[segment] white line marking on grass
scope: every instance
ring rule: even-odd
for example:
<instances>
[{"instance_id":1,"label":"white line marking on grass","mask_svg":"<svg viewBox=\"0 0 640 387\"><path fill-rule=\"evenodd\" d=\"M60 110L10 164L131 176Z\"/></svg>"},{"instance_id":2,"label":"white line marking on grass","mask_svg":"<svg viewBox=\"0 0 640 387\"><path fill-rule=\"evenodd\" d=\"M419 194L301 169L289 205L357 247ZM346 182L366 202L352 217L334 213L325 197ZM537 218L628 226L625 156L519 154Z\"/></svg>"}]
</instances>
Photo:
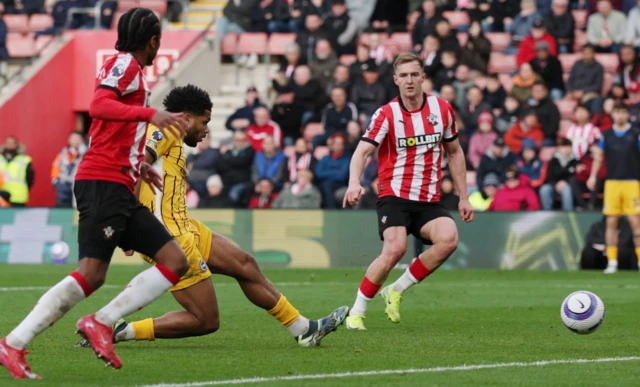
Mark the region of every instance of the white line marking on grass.
<instances>
[{"instance_id":1,"label":"white line marking on grass","mask_svg":"<svg viewBox=\"0 0 640 387\"><path fill-rule=\"evenodd\" d=\"M396 370L385 370L354 372L319 374L297 375L273 377L260 377L185 383L176 383L178 384L167 383L139 386L140 387L198 387L258 383L300 380L344 378L353 377L407 374L436 373L441 372L471 371L477 370L503 368L528 367L537 367L550 365L567 364L602 363L612 362L639 361L640 357L635 356L633 357L620 357L589 359L576 359L554 360L531 362L518 362L486 364L472 365L448 366L427 368Z\"/></svg>"},{"instance_id":2,"label":"white line marking on grass","mask_svg":"<svg viewBox=\"0 0 640 387\"><path fill-rule=\"evenodd\" d=\"M50 289L55 285L50 285L52 286L42 286L20 287L0 287L0 292L24 291L45 291ZM119 288L123 289L125 285L103 285L102 288L109 288L107 289L115 288Z\"/></svg>"}]
</instances>

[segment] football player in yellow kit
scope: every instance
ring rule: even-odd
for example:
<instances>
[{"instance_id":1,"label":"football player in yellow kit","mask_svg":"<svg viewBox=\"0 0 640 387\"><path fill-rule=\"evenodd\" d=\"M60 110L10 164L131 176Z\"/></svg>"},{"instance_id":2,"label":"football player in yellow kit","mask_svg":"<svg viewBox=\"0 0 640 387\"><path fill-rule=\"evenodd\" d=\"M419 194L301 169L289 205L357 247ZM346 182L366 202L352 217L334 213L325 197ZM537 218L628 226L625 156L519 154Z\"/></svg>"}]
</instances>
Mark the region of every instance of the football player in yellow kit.
<instances>
[{"instance_id":1,"label":"football player in yellow kit","mask_svg":"<svg viewBox=\"0 0 640 387\"><path fill-rule=\"evenodd\" d=\"M162 191L157 193L146 182L139 186L139 200L161 219L168 230L184 250L191 268L171 290L173 295L185 310L170 312L159 318L142 320L131 323L120 320L114 328L113 343L131 340L154 340L158 338L179 338L205 335L215 332L219 327L219 312L213 283L209 279L212 272L235 278L246 296L253 304L265 310L287 328L298 343L303 346L318 346L324 336L337 329L347 315L348 307L342 306L324 318L317 320L308 320L276 288L261 272L254 258L217 233L213 232L201 222L188 216L186 201L186 182L187 170L183 145L194 147L208 134L207 124L210 120L212 103L207 92L192 85L172 89L163 101L165 109L170 112L182 112L184 120L189 124L188 134L183 138L163 133L151 124L147 130L145 160L149 163L160 163L163 172ZM147 257L143 256L150 264L154 262Z\"/></svg>"}]
</instances>

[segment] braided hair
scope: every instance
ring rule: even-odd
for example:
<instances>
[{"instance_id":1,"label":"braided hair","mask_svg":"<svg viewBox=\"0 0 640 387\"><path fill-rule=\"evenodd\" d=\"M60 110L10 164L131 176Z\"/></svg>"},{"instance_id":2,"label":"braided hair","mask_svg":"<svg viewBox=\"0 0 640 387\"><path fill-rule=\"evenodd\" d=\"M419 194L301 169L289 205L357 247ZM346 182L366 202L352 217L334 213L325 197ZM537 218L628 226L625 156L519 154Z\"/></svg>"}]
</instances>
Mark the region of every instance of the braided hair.
<instances>
[{"instance_id":1,"label":"braided hair","mask_svg":"<svg viewBox=\"0 0 640 387\"><path fill-rule=\"evenodd\" d=\"M160 22L157 16L151 10L144 8L132 8L123 15L119 20L117 29L118 33L118 38L115 46L116 50L124 52L134 52L145 49L152 37L156 36L160 36L161 31Z\"/></svg>"}]
</instances>

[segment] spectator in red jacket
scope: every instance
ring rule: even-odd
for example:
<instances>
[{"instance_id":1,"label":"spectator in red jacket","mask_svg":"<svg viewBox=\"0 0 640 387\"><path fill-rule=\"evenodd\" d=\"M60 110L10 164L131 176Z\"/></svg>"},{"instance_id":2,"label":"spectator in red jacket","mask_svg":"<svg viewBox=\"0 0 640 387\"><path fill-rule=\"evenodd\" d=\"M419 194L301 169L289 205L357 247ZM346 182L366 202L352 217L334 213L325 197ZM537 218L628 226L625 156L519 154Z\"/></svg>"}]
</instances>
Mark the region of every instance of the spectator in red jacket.
<instances>
[{"instance_id":1,"label":"spectator in red jacket","mask_svg":"<svg viewBox=\"0 0 640 387\"><path fill-rule=\"evenodd\" d=\"M539 200L534 190L520 178L520 174L515 166L506 173L506 178L504 186L498 190L487 211L500 211L504 212L511 211L536 211L540 209Z\"/></svg>"},{"instance_id":2,"label":"spectator in red jacket","mask_svg":"<svg viewBox=\"0 0 640 387\"><path fill-rule=\"evenodd\" d=\"M278 194L274 192L274 185L272 181L268 179L261 179L255 186L254 194L250 197L248 208L253 209L267 209L272 208L272 205L278 196Z\"/></svg>"},{"instance_id":3,"label":"spectator in red jacket","mask_svg":"<svg viewBox=\"0 0 640 387\"><path fill-rule=\"evenodd\" d=\"M515 124L505 133L504 138L505 143L514 154L520 154L522 150L522 144L525 139L532 139L538 148L542 147L544 139L544 134L535 112L533 109L529 108L524 110L519 121Z\"/></svg>"},{"instance_id":4,"label":"spectator in red jacket","mask_svg":"<svg viewBox=\"0 0 640 387\"><path fill-rule=\"evenodd\" d=\"M281 129L278 124L271 120L271 117L268 109L264 107L259 107L254 110L254 123L247 128L246 135L256 153L262 151L262 143L265 137L269 136L273 137L277 148L282 148L282 134Z\"/></svg>"},{"instance_id":5,"label":"spectator in red jacket","mask_svg":"<svg viewBox=\"0 0 640 387\"><path fill-rule=\"evenodd\" d=\"M533 22L530 34L524 38L520 44L516 59L518 67L519 66L524 63L529 62L536 58L536 44L540 42L546 42L548 45L548 51L551 56L556 57L557 55L557 46L555 38L547 32L543 20L537 20Z\"/></svg>"}]
</instances>

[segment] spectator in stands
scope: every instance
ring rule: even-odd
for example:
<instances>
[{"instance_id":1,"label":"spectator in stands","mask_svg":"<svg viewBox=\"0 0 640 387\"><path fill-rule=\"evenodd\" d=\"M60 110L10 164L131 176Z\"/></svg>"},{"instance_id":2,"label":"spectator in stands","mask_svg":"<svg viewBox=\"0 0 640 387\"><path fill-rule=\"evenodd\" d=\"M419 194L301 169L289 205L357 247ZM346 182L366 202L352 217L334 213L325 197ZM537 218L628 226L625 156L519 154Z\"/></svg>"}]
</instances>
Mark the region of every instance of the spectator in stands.
<instances>
[{"instance_id":1,"label":"spectator in stands","mask_svg":"<svg viewBox=\"0 0 640 387\"><path fill-rule=\"evenodd\" d=\"M77 4L73 1L65 1L61 0L53 2L47 1L46 4L46 12L52 16L53 22L53 26L37 32L33 35L36 40L41 35L57 35L61 33L65 27L69 9ZM72 22L69 28L75 28L79 27L79 23ZM0 16L0 25L2 22ZM0 9L2 6L0 1L0 3Z\"/></svg>"},{"instance_id":2,"label":"spectator in stands","mask_svg":"<svg viewBox=\"0 0 640 387\"><path fill-rule=\"evenodd\" d=\"M453 211L458 210L459 196L454 193L454 188L453 181L450 175L446 175L441 178L440 197L440 204L448 210Z\"/></svg>"},{"instance_id":3,"label":"spectator in stands","mask_svg":"<svg viewBox=\"0 0 640 387\"><path fill-rule=\"evenodd\" d=\"M251 168L255 154L250 142L248 140L245 132L241 131L236 131L233 135L233 141L230 147L225 146L220 149L221 154L216 163L216 170L220 175L224 184L228 188L227 192L230 199L235 203L239 202L247 186L251 184Z\"/></svg>"},{"instance_id":4,"label":"spectator in stands","mask_svg":"<svg viewBox=\"0 0 640 387\"><path fill-rule=\"evenodd\" d=\"M555 199L559 196L561 200L561 207L563 211L572 211L574 206L572 189L569 180L575 175L578 162L573 153L571 141L565 138L558 140L557 150L548 166L546 183L540 189L540 199L543 210L551 210Z\"/></svg>"},{"instance_id":5,"label":"spectator in stands","mask_svg":"<svg viewBox=\"0 0 640 387\"><path fill-rule=\"evenodd\" d=\"M329 41L325 39L320 39L317 43L315 51L316 58L310 65L312 77L318 80L323 89L327 88L331 80L334 71L338 63L338 59L331 46Z\"/></svg>"},{"instance_id":6,"label":"spectator in stands","mask_svg":"<svg viewBox=\"0 0 640 387\"><path fill-rule=\"evenodd\" d=\"M505 100L504 109L501 114L497 117L496 122L496 130L500 133L504 133L515 124L518 120L520 116L520 104L517 98L512 95L508 95Z\"/></svg>"},{"instance_id":7,"label":"spectator in stands","mask_svg":"<svg viewBox=\"0 0 640 387\"><path fill-rule=\"evenodd\" d=\"M352 81L352 85L358 83L362 78L363 73L364 69L368 65L370 57L369 58L370 49L368 45L363 43L359 43L356 49L356 61L350 65L349 70L349 77Z\"/></svg>"},{"instance_id":8,"label":"spectator in stands","mask_svg":"<svg viewBox=\"0 0 640 387\"><path fill-rule=\"evenodd\" d=\"M563 77L563 70L560 61L555 57L550 55L548 48L548 44L545 42L540 42L536 44L536 57L529 62L534 72L540 75L549 91L552 100L555 101L563 99L565 87Z\"/></svg>"},{"instance_id":9,"label":"spectator in stands","mask_svg":"<svg viewBox=\"0 0 640 387\"><path fill-rule=\"evenodd\" d=\"M522 147L522 151L517 161L516 165L520 174L528 178L529 184L532 188L537 189L546 181L546 164L538 157L539 149L533 140L529 139L524 139Z\"/></svg>"},{"instance_id":10,"label":"spectator in stands","mask_svg":"<svg viewBox=\"0 0 640 387\"><path fill-rule=\"evenodd\" d=\"M303 3L298 1L291 1L287 0L289 7L290 15L291 17L289 21L289 28L290 32L294 33L298 33L304 26L304 22Z\"/></svg>"},{"instance_id":11,"label":"spectator in stands","mask_svg":"<svg viewBox=\"0 0 640 387\"><path fill-rule=\"evenodd\" d=\"M469 134L473 133L476 129L479 117L482 112L491 111L491 107L488 103L483 101L483 95L481 90L478 87L474 86L466 92L466 100L460 113L462 119Z\"/></svg>"},{"instance_id":12,"label":"spectator in stands","mask_svg":"<svg viewBox=\"0 0 640 387\"><path fill-rule=\"evenodd\" d=\"M475 86L471 78L470 70L468 66L461 63L456 69L455 78L452 85L454 88L457 96L456 101L456 106L465 106L467 94L469 90Z\"/></svg>"},{"instance_id":13,"label":"spectator in stands","mask_svg":"<svg viewBox=\"0 0 640 387\"><path fill-rule=\"evenodd\" d=\"M294 151L288 159L288 182L296 182L298 173L303 170L314 170L317 161L309 149L307 141L303 138L299 138L296 142L294 147Z\"/></svg>"},{"instance_id":14,"label":"spectator in stands","mask_svg":"<svg viewBox=\"0 0 640 387\"><path fill-rule=\"evenodd\" d=\"M345 152L345 136L339 133L335 133L330 140L330 145L331 153L320 160L316 166L315 171L316 177L325 201L325 208L329 209L333 209L337 208L335 194L338 189L347 185L349 171L350 155Z\"/></svg>"},{"instance_id":15,"label":"spectator in stands","mask_svg":"<svg viewBox=\"0 0 640 387\"><path fill-rule=\"evenodd\" d=\"M472 24L474 21L481 22L490 17L491 2L488 0L470 0L466 6L466 10L469 15ZM464 8L463 6L459 8Z\"/></svg>"},{"instance_id":16,"label":"spectator in stands","mask_svg":"<svg viewBox=\"0 0 640 387\"><path fill-rule=\"evenodd\" d=\"M295 94L290 86L285 86L280 91L276 104L274 104L271 114L272 120L280 126L284 139L284 144L291 143L301 136L301 125L303 114L304 113L302 107L294 103L295 99Z\"/></svg>"},{"instance_id":17,"label":"spectator in stands","mask_svg":"<svg viewBox=\"0 0 640 387\"><path fill-rule=\"evenodd\" d=\"M370 48L370 58L374 60L377 65L379 65L386 59L386 55L387 49L386 45L382 43L381 35L377 33L370 33L368 36L367 42Z\"/></svg>"},{"instance_id":18,"label":"spectator in stands","mask_svg":"<svg viewBox=\"0 0 640 387\"><path fill-rule=\"evenodd\" d=\"M330 1L324 0L304 0L299 2L303 4L302 5L303 15L305 16L311 14L318 14L323 21L331 12Z\"/></svg>"},{"instance_id":19,"label":"spectator in stands","mask_svg":"<svg viewBox=\"0 0 640 387\"><path fill-rule=\"evenodd\" d=\"M435 77L434 86L435 90L441 90L442 86L446 85L450 85L454 82L456 70L458 65L456 55L453 51L444 51L441 55L442 66Z\"/></svg>"},{"instance_id":20,"label":"spectator in stands","mask_svg":"<svg viewBox=\"0 0 640 387\"><path fill-rule=\"evenodd\" d=\"M286 85L293 77L294 72L298 66L306 64L306 62L301 55L300 46L294 42L290 42L285 48L285 54L283 59L280 63L279 71L276 75L271 77L274 82L274 89Z\"/></svg>"},{"instance_id":21,"label":"spectator in stands","mask_svg":"<svg viewBox=\"0 0 640 387\"><path fill-rule=\"evenodd\" d=\"M299 66L294 73L293 81L289 84L293 90L295 95L294 99L294 103L300 106L304 111L301 125L304 126L313 118L326 103L326 95L319 82L311 77L311 72L309 66Z\"/></svg>"},{"instance_id":22,"label":"spectator in stands","mask_svg":"<svg viewBox=\"0 0 640 387\"><path fill-rule=\"evenodd\" d=\"M500 180L497 174L493 173L488 173L481 182L480 190L474 192L469 196L469 200L471 205L477 211L487 211L496 194L500 184Z\"/></svg>"},{"instance_id":23,"label":"spectator in stands","mask_svg":"<svg viewBox=\"0 0 640 387\"><path fill-rule=\"evenodd\" d=\"M598 140L601 136L599 128L589 122L590 114L588 107L581 105L577 105L574 110L574 116L575 120L567 130L564 136L572 142L573 154L578 160L583 158L589 151L589 146Z\"/></svg>"},{"instance_id":24,"label":"spectator in stands","mask_svg":"<svg viewBox=\"0 0 640 387\"><path fill-rule=\"evenodd\" d=\"M254 113L253 113L254 109L264 106L260 100L257 89L252 86L247 89L245 96L245 105L237 110L226 120L225 127L229 130L233 131L240 130L246 130L253 122Z\"/></svg>"},{"instance_id":25,"label":"spectator in stands","mask_svg":"<svg viewBox=\"0 0 640 387\"><path fill-rule=\"evenodd\" d=\"M588 151L580 160L576 167L576 175L569 180L577 208L591 210L595 209L599 194L603 193L604 183L606 176L606 163L602 163L601 167L597 174L596 187L592 192L586 187L586 183L590 175L593 163L593 153L598 150L598 142L593 142L590 146ZM589 201L586 203L582 195L585 193L589 193Z\"/></svg>"},{"instance_id":26,"label":"spectator in stands","mask_svg":"<svg viewBox=\"0 0 640 387\"><path fill-rule=\"evenodd\" d=\"M323 28L323 22L319 14L315 13L308 13L305 18L305 29L297 33L296 42L300 47L303 59L310 63L315 60L315 49L318 41L329 39L329 35Z\"/></svg>"},{"instance_id":27,"label":"spectator in stands","mask_svg":"<svg viewBox=\"0 0 640 387\"><path fill-rule=\"evenodd\" d=\"M600 93L602 88L604 77L604 69L602 65L595 60L595 47L587 43L582 50L582 59L576 61L571 71L567 84L567 97L576 101L582 104L587 104L592 112L596 111L601 102Z\"/></svg>"},{"instance_id":28,"label":"spectator in stands","mask_svg":"<svg viewBox=\"0 0 640 387\"><path fill-rule=\"evenodd\" d=\"M440 90L440 97L446 101L457 111L458 107L455 102L456 98L456 94L455 90L452 85L448 84L450 85L444 85Z\"/></svg>"},{"instance_id":29,"label":"spectator in stands","mask_svg":"<svg viewBox=\"0 0 640 387\"><path fill-rule=\"evenodd\" d=\"M10 196L9 201L12 207L25 207L29 197L29 193L34 183L35 176L31 157L25 154L24 147L15 136L8 136L5 140L0 157L0 174L4 174L4 183L2 190L7 192Z\"/></svg>"},{"instance_id":30,"label":"spectator in stands","mask_svg":"<svg viewBox=\"0 0 640 387\"><path fill-rule=\"evenodd\" d=\"M415 51L422 51L422 43L427 35L434 34L436 25L443 18L438 11L434 0L425 0L422 4L422 9L423 13L418 18L412 31L412 41Z\"/></svg>"},{"instance_id":31,"label":"spectator in stands","mask_svg":"<svg viewBox=\"0 0 640 387\"><path fill-rule=\"evenodd\" d=\"M347 125L345 149L347 153L352 154L355 150L362 137L363 133L362 127L358 121L350 121Z\"/></svg>"},{"instance_id":32,"label":"spectator in stands","mask_svg":"<svg viewBox=\"0 0 640 387\"><path fill-rule=\"evenodd\" d=\"M526 108L522 114L521 119L506 132L503 139L513 154L519 154L522 150L522 143L527 138L532 139L538 148L543 145L544 137L541 127L534 109L530 108Z\"/></svg>"},{"instance_id":33,"label":"spectator in stands","mask_svg":"<svg viewBox=\"0 0 640 387\"><path fill-rule=\"evenodd\" d=\"M501 184L504 180L505 173L512 167L515 166L517 159L516 155L510 151L502 137L498 137L494 142L492 147L482 156L477 172L477 181L482 182L487 174L494 173L498 176Z\"/></svg>"},{"instance_id":34,"label":"spectator in stands","mask_svg":"<svg viewBox=\"0 0 640 387\"><path fill-rule=\"evenodd\" d=\"M539 122L546 141L548 145L552 146L555 142L558 135L560 119L561 118L560 113L558 108L549 96L547 88L543 82L536 82L532 89L532 97L531 101Z\"/></svg>"},{"instance_id":35,"label":"spectator in stands","mask_svg":"<svg viewBox=\"0 0 640 387\"><path fill-rule=\"evenodd\" d=\"M421 55L424 59L425 66L424 69L426 76L430 78L434 78L439 70L441 69L442 65L440 57L441 52L440 47L440 41L436 35L431 34L424 37L422 48Z\"/></svg>"},{"instance_id":36,"label":"spectator in stands","mask_svg":"<svg viewBox=\"0 0 640 387\"><path fill-rule=\"evenodd\" d=\"M512 37L511 45L506 48L504 52L507 54L513 55L517 53L520 44L530 33L534 22L542 19L542 15L537 10L535 0L521 0L521 9L518 15L513 20L511 23L505 22L505 32L511 33L511 39Z\"/></svg>"},{"instance_id":37,"label":"spectator in stands","mask_svg":"<svg viewBox=\"0 0 640 387\"><path fill-rule=\"evenodd\" d=\"M199 208L198 207L200 199L200 195L193 189L191 187L188 180L185 182L186 200L185 199L188 210L189 209Z\"/></svg>"},{"instance_id":38,"label":"spectator in stands","mask_svg":"<svg viewBox=\"0 0 640 387\"><path fill-rule=\"evenodd\" d=\"M543 20L535 20L532 26L531 33L524 38L520 44L516 58L517 65L519 66L536 58L536 51L539 47L547 50L552 57L557 57L557 48L555 38L547 32ZM546 47L542 44L546 42Z\"/></svg>"},{"instance_id":39,"label":"spectator in stands","mask_svg":"<svg viewBox=\"0 0 640 387\"><path fill-rule=\"evenodd\" d=\"M596 114L594 114L591 120L592 124L600 129L601 133L612 128L613 122L612 115L613 107L615 106L615 102L613 98L605 98L598 110Z\"/></svg>"},{"instance_id":40,"label":"spectator in stands","mask_svg":"<svg viewBox=\"0 0 640 387\"><path fill-rule=\"evenodd\" d=\"M619 53L620 47L624 43L626 30L626 16L621 12L613 9L610 0L598 0L597 5L598 12L589 16L587 24L587 40L591 45L595 46L597 51L607 53L611 52L615 53Z\"/></svg>"},{"instance_id":41,"label":"spectator in stands","mask_svg":"<svg viewBox=\"0 0 640 387\"><path fill-rule=\"evenodd\" d=\"M216 23L216 33L219 40L222 41L227 33L241 34L251 30L252 25L253 11L259 4L259 0L232 0L227 2L227 3L223 10L223 16L218 19Z\"/></svg>"},{"instance_id":42,"label":"spectator in stands","mask_svg":"<svg viewBox=\"0 0 640 387\"><path fill-rule=\"evenodd\" d=\"M196 145L195 151L187 157L186 161L188 173L188 179L191 186L199 195L204 196L206 193L206 182L209 177L217 173L215 167L217 160L220 156L220 151L210 147L210 138L208 134L203 140Z\"/></svg>"},{"instance_id":43,"label":"spectator in stands","mask_svg":"<svg viewBox=\"0 0 640 387\"><path fill-rule=\"evenodd\" d=\"M313 173L308 170L301 170L298 174L296 182L284 188L280 193L278 197L273 203L272 208L291 209L319 209L321 206L322 197L320 191L311 183L313 179Z\"/></svg>"},{"instance_id":44,"label":"spectator in stands","mask_svg":"<svg viewBox=\"0 0 640 387\"><path fill-rule=\"evenodd\" d=\"M268 179L261 179L255 186L254 192L250 199L248 204L248 208L253 209L267 209L271 208L279 194L274 192L274 184Z\"/></svg>"},{"instance_id":45,"label":"spectator in stands","mask_svg":"<svg viewBox=\"0 0 640 387\"><path fill-rule=\"evenodd\" d=\"M235 205L228 196L223 192L224 185L220 176L218 175L212 175L207 180L206 184L207 192L205 196L201 197L198 204L198 208L207 208L211 209L216 208L231 208Z\"/></svg>"},{"instance_id":46,"label":"spectator in stands","mask_svg":"<svg viewBox=\"0 0 640 387\"><path fill-rule=\"evenodd\" d=\"M371 27L373 31L380 32L402 32L406 31L407 17L410 8L408 0L376 0L376 6L371 17Z\"/></svg>"},{"instance_id":47,"label":"spectator in stands","mask_svg":"<svg viewBox=\"0 0 640 387\"><path fill-rule=\"evenodd\" d=\"M365 193L359 203L358 209L368 209L372 210L377 208L377 204L379 192L379 185L378 187L379 180L377 175L372 182L368 185Z\"/></svg>"},{"instance_id":48,"label":"spectator in stands","mask_svg":"<svg viewBox=\"0 0 640 387\"><path fill-rule=\"evenodd\" d=\"M370 59L364 69L363 76L363 82L358 83L353 86L351 92L350 99L357 108L359 115L359 120L364 126L368 126L371 117L375 111L387 101L385 88L379 80L378 68L374 61Z\"/></svg>"},{"instance_id":49,"label":"spectator in stands","mask_svg":"<svg viewBox=\"0 0 640 387\"><path fill-rule=\"evenodd\" d=\"M628 99L627 103L630 105L635 105L640 104L640 60L636 54L633 47L628 45L622 47L620 54L620 67L616 82L624 86L624 88L628 94Z\"/></svg>"},{"instance_id":50,"label":"spectator in stands","mask_svg":"<svg viewBox=\"0 0 640 387\"><path fill-rule=\"evenodd\" d=\"M254 31L273 33L285 33L292 32L289 25L290 15L289 5L287 4L286 0L261 0L259 7L255 7L254 16Z\"/></svg>"},{"instance_id":51,"label":"spectator in stands","mask_svg":"<svg viewBox=\"0 0 640 387\"><path fill-rule=\"evenodd\" d=\"M329 36L335 47L337 47L337 55L352 54L355 50L354 43L358 30L358 26L355 20L350 17L347 11L345 0L331 0L331 14L325 19L324 24L325 28L329 31Z\"/></svg>"},{"instance_id":52,"label":"spectator in stands","mask_svg":"<svg viewBox=\"0 0 640 387\"><path fill-rule=\"evenodd\" d=\"M525 62L521 65L518 73L513 78L513 84L511 94L517 98L519 102L523 104L528 102L531 97L533 85L537 82L544 82L540 75L534 72L531 65Z\"/></svg>"},{"instance_id":53,"label":"spectator in stands","mask_svg":"<svg viewBox=\"0 0 640 387\"><path fill-rule=\"evenodd\" d=\"M277 144L272 136L267 135L262 142L262 147L261 151L256 153L251 173L253 183L256 184L263 179L268 179L272 181L277 190L280 190L284 184L288 180L287 167L287 159L283 152L279 151Z\"/></svg>"},{"instance_id":54,"label":"spectator in stands","mask_svg":"<svg viewBox=\"0 0 640 387\"><path fill-rule=\"evenodd\" d=\"M482 158L492 146L498 137L497 133L493 129L493 124L494 120L493 117L489 111L483 111L479 116L477 121L478 129L471 137L469 144L467 155L467 158L475 170L477 170L480 164Z\"/></svg>"},{"instance_id":55,"label":"spectator in stands","mask_svg":"<svg viewBox=\"0 0 640 387\"><path fill-rule=\"evenodd\" d=\"M255 152L260 152L263 148L263 142L268 136L272 137L275 142L276 147L281 147L283 143L282 132L278 124L272 120L268 109L264 107L259 107L254 110L254 123L247 128L246 134ZM293 144L293 140L289 141Z\"/></svg>"},{"instance_id":56,"label":"spectator in stands","mask_svg":"<svg viewBox=\"0 0 640 387\"><path fill-rule=\"evenodd\" d=\"M338 87L345 89L349 95L350 87L350 78L349 69L346 65L338 64L333 73L333 76L327 88L327 95L330 95L333 88Z\"/></svg>"},{"instance_id":57,"label":"spectator in stands","mask_svg":"<svg viewBox=\"0 0 640 387\"><path fill-rule=\"evenodd\" d=\"M613 83L608 93L607 92L607 97L613 98L616 103L625 102L629 103L629 96L626 89L625 88L622 84L614 83Z\"/></svg>"},{"instance_id":58,"label":"spectator in stands","mask_svg":"<svg viewBox=\"0 0 640 387\"><path fill-rule=\"evenodd\" d=\"M574 34L575 26L575 21L569 7L569 0L553 0L551 10L552 12L545 17L544 21L548 32L556 39L558 47L558 53L564 54L565 53L573 53L573 46L575 38Z\"/></svg>"},{"instance_id":59,"label":"spectator in stands","mask_svg":"<svg viewBox=\"0 0 640 387\"><path fill-rule=\"evenodd\" d=\"M386 58L379 67L380 81L387 91L387 100L391 100L399 95L399 89L394 82L394 70L393 65L397 57L399 56L401 49L397 43L393 41L387 41L388 47L386 54Z\"/></svg>"},{"instance_id":60,"label":"spectator in stands","mask_svg":"<svg viewBox=\"0 0 640 387\"><path fill-rule=\"evenodd\" d=\"M7 62L9 58L9 55L6 44L8 29L6 23L3 19L4 9L4 5L0 2L0 77L7 78Z\"/></svg>"},{"instance_id":61,"label":"spectator in stands","mask_svg":"<svg viewBox=\"0 0 640 387\"><path fill-rule=\"evenodd\" d=\"M637 49L640 49L640 0L637 1L637 6L630 10L628 14L627 25L627 29L625 35L625 42L627 45L631 45Z\"/></svg>"},{"instance_id":62,"label":"spectator in stands","mask_svg":"<svg viewBox=\"0 0 640 387\"><path fill-rule=\"evenodd\" d=\"M56 157L52 165L51 175L52 183L56 191L56 207L61 208L71 208L73 203L73 186L76 170L87 148L84 143L84 139L81 133L77 132L72 132L69 137L67 146L63 148L61 152Z\"/></svg>"},{"instance_id":63,"label":"spectator in stands","mask_svg":"<svg viewBox=\"0 0 640 387\"><path fill-rule=\"evenodd\" d=\"M113 17L118 7L118 1L107 1L102 3L100 11L100 23L98 27L104 29L112 29ZM96 26L95 13L92 12L87 14L79 15L81 24L80 29L94 29ZM85 0L85 7L94 7L98 5L98 0Z\"/></svg>"},{"instance_id":64,"label":"spectator in stands","mask_svg":"<svg viewBox=\"0 0 640 387\"><path fill-rule=\"evenodd\" d=\"M346 134L347 125L350 121L358 119L358 112L355 104L351 102L347 102L347 95L346 90L339 88L334 88L331 93L331 101L324 110L322 116L322 122L325 132L324 134L316 136L313 140L313 149L319 145L326 145L327 139L337 132Z\"/></svg>"},{"instance_id":65,"label":"spectator in stands","mask_svg":"<svg viewBox=\"0 0 640 387\"><path fill-rule=\"evenodd\" d=\"M435 29L436 34L439 38L441 50L446 51L454 51L458 56L461 50L460 44L457 38L456 33L451 27L450 22L446 19L442 19L437 22Z\"/></svg>"},{"instance_id":66,"label":"spectator in stands","mask_svg":"<svg viewBox=\"0 0 640 387\"><path fill-rule=\"evenodd\" d=\"M483 30L486 32L508 32L505 27L512 24L513 20L518 14L520 10L520 2L517 0L496 0L491 2L489 16L483 20Z\"/></svg>"},{"instance_id":67,"label":"spectator in stands","mask_svg":"<svg viewBox=\"0 0 640 387\"><path fill-rule=\"evenodd\" d=\"M512 167L505 175L506 177L504 186L497 191L495 197L489 206L488 211L506 212L527 211L536 211L540 209L540 204L537 196L534 190L522 179L516 167Z\"/></svg>"},{"instance_id":68,"label":"spectator in stands","mask_svg":"<svg viewBox=\"0 0 640 387\"><path fill-rule=\"evenodd\" d=\"M490 105L494 116L497 117L501 115L504 109L504 106L507 94L501 84L497 74L492 72L487 78L487 83L485 88L483 91L483 99L486 103Z\"/></svg>"},{"instance_id":69,"label":"spectator in stands","mask_svg":"<svg viewBox=\"0 0 640 387\"><path fill-rule=\"evenodd\" d=\"M481 23L477 20L471 22L468 32L468 39L462 49L460 63L469 66L472 70L476 70L482 74L487 74L488 65L492 47L491 42L483 35Z\"/></svg>"}]
</instances>

